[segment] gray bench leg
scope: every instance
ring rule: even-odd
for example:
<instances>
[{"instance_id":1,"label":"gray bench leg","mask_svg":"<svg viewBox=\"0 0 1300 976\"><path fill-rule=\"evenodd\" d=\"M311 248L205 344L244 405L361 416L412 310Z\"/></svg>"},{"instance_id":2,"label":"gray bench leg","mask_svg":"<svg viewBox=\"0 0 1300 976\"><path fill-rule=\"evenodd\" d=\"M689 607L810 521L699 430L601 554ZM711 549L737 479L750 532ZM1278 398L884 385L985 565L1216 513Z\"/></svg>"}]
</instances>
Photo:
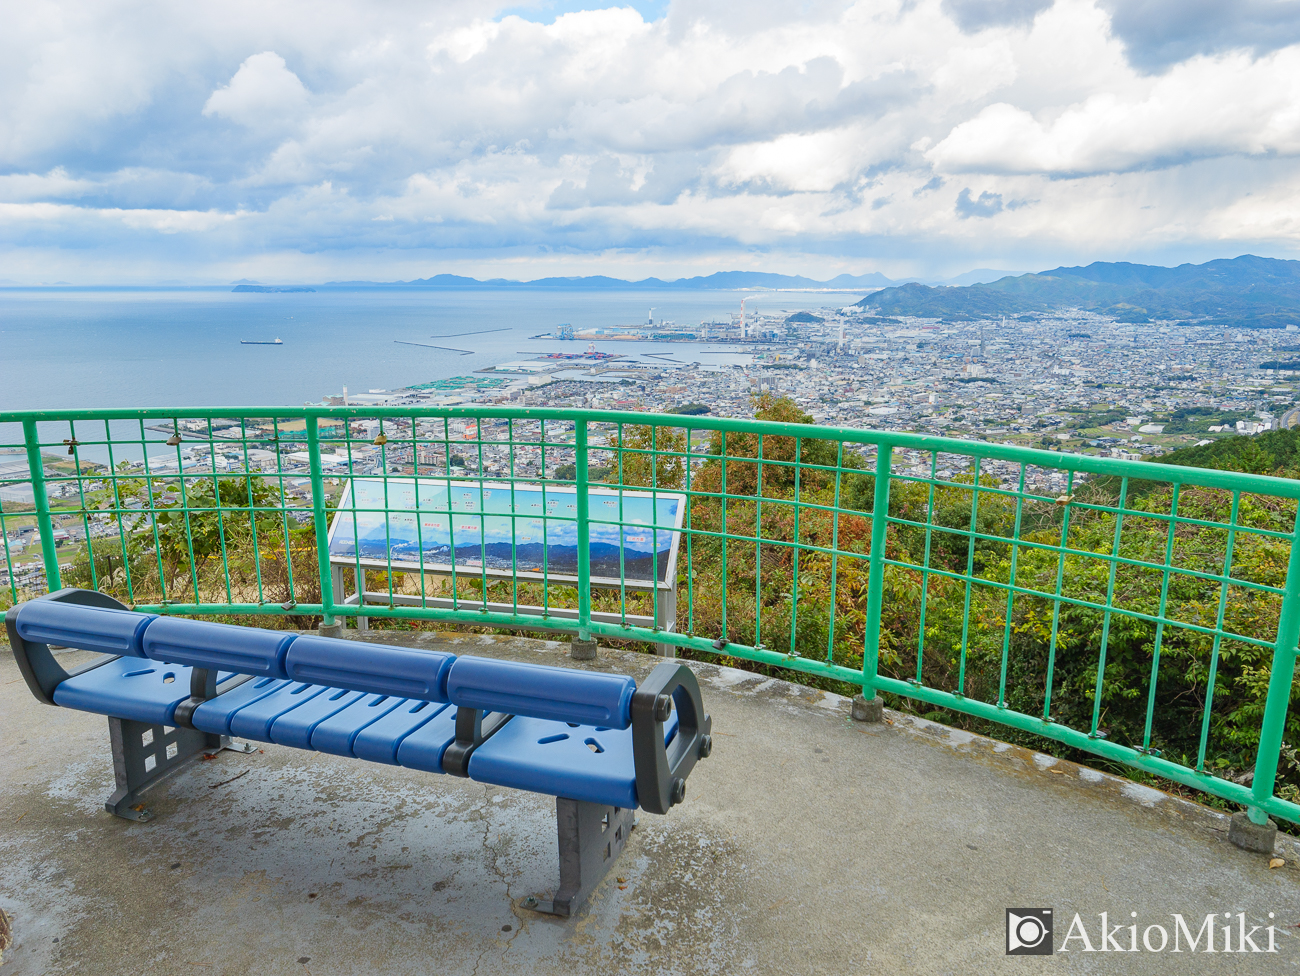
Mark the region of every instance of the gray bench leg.
<instances>
[{"instance_id":1,"label":"gray bench leg","mask_svg":"<svg viewBox=\"0 0 1300 976\"><path fill-rule=\"evenodd\" d=\"M567 917L574 914L604 877L621 852L635 823L634 810L556 797L559 846L560 886L553 899L535 896L524 899L523 906L532 910Z\"/></svg>"},{"instance_id":2,"label":"gray bench leg","mask_svg":"<svg viewBox=\"0 0 1300 976\"><path fill-rule=\"evenodd\" d=\"M253 752L252 744L233 741L230 737L124 719L110 717L108 721L117 789L106 799L105 809L114 815L138 822L146 822L152 819L152 813L144 807L140 794L200 755L226 749L242 752Z\"/></svg>"}]
</instances>

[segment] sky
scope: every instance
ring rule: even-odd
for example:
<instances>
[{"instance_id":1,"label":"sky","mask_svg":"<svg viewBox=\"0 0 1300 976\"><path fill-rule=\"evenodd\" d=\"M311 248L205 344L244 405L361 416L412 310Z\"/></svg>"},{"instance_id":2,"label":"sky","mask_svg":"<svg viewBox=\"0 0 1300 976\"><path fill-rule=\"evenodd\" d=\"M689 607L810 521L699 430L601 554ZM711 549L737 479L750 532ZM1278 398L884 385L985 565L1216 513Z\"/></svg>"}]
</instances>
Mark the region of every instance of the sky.
<instances>
[{"instance_id":1,"label":"sky","mask_svg":"<svg viewBox=\"0 0 1300 976\"><path fill-rule=\"evenodd\" d=\"M0 283L190 283L413 279L443 272L520 279L559 274L678 277L740 268L829 278L841 273L933 277L986 268L1026 271L1107 259L1174 265L1242 254L1300 257L1300 0L638 0L617 7L573 0L495 3L466 0L212 0L0 0Z\"/></svg>"}]
</instances>

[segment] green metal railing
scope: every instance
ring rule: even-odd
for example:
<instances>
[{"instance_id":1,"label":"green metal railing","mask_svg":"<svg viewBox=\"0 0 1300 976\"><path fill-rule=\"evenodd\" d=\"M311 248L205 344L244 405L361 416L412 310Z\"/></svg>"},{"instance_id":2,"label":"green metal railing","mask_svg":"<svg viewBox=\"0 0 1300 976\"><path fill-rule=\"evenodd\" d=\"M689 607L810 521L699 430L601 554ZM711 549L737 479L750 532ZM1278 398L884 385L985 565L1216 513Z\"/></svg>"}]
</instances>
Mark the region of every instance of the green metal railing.
<instances>
[{"instance_id":1,"label":"green metal railing","mask_svg":"<svg viewBox=\"0 0 1300 976\"><path fill-rule=\"evenodd\" d=\"M1300 822L1287 733L1300 633L1300 481L941 438L761 420L474 406L0 412L0 533L5 537L3 592L11 603L66 584L102 589L143 610L171 614L310 616L326 623L391 619L541 630L640 642L797 671L813 682L840 682L1032 733L1245 806L1256 823L1271 815ZM491 492L508 492L509 559L490 544L480 517L477 540L455 525L466 511L484 512ZM633 497L681 505L680 523L633 521L626 508ZM592 573L592 535L618 538L617 579ZM451 534L441 568L426 566L423 530L442 518ZM652 538L649 576L630 572L626 539L635 530ZM401 556L391 530L396 518L413 518L418 554ZM516 536L522 518L541 525L541 559ZM576 571L554 570L560 539L576 539ZM517 495L540 490L540 513L518 512ZM678 539L671 568L661 562L660 538ZM359 525L383 525L367 556ZM383 490L366 502L354 488L364 482ZM453 492L477 496L458 509Z\"/></svg>"}]
</instances>

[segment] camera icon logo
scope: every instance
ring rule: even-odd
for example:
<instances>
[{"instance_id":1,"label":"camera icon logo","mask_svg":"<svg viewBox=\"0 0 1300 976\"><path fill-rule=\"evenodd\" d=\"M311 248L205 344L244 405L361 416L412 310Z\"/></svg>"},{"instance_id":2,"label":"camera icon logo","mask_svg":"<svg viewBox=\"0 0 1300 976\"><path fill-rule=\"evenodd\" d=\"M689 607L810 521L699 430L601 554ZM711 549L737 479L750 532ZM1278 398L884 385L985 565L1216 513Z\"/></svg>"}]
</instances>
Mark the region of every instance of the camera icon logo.
<instances>
[{"instance_id":1,"label":"camera icon logo","mask_svg":"<svg viewBox=\"0 0 1300 976\"><path fill-rule=\"evenodd\" d=\"M1053 943L1052 910L1040 908L1007 908L1006 913L1006 955L1052 955L1054 950Z\"/></svg>"}]
</instances>

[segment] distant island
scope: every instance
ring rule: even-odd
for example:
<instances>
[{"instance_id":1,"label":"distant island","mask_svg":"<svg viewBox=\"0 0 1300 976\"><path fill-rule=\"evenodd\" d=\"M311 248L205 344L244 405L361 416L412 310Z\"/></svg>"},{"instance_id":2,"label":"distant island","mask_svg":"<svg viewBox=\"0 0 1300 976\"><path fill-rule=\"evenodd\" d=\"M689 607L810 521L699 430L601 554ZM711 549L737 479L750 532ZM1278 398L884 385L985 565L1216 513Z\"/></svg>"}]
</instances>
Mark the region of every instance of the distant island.
<instances>
[{"instance_id":1,"label":"distant island","mask_svg":"<svg viewBox=\"0 0 1300 976\"><path fill-rule=\"evenodd\" d=\"M860 291L883 288L898 282L877 272L861 275L842 274L825 281L804 277L761 272L732 271L666 281L655 276L634 281L604 276L583 276L551 277L526 281L497 278L484 280L449 274L440 274L428 278L394 282L340 281L325 283L324 288L371 289L542 289L589 290L735 290L739 289Z\"/></svg>"},{"instance_id":2,"label":"distant island","mask_svg":"<svg viewBox=\"0 0 1300 976\"><path fill-rule=\"evenodd\" d=\"M292 293L315 292L317 288L306 286L272 286L249 284L238 284L231 291L238 293Z\"/></svg>"},{"instance_id":3,"label":"distant island","mask_svg":"<svg viewBox=\"0 0 1300 976\"><path fill-rule=\"evenodd\" d=\"M1186 264L1173 268L1125 263L1096 262L1085 267L1066 267L962 287L931 287L914 282L879 290L856 304L873 315L931 318L963 321L1046 312L1068 306L1105 315L1123 323L1145 323L1158 320L1241 328L1280 328L1300 324L1300 262L1245 255L1232 259L1219 259L1199 265Z\"/></svg>"},{"instance_id":4,"label":"distant island","mask_svg":"<svg viewBox=\"0 0 1300 976\"><path fill-rule=\"evenodd\" d=\"M777 290L867 292L920 279L909 277L892 279L876 271L860 275L841 274L824 281L803 276L751 271L726 271L708 275L666 280L656 277L635 280L621 279L602 275L550 277L528 280L497 278L481 279L451 274L438 274L427 278L381 282L362 280L330 281L315 287L324 290L477 290L520 289L573 290ZM966 272L953 278L929 279L934 285L957 286L996 280L1013 273L982 268ZM238 286L235 291L280 291L313 290L309 288L262 286L256 281L243 279L230 283Z\"/></svg>"}]
</instances>

